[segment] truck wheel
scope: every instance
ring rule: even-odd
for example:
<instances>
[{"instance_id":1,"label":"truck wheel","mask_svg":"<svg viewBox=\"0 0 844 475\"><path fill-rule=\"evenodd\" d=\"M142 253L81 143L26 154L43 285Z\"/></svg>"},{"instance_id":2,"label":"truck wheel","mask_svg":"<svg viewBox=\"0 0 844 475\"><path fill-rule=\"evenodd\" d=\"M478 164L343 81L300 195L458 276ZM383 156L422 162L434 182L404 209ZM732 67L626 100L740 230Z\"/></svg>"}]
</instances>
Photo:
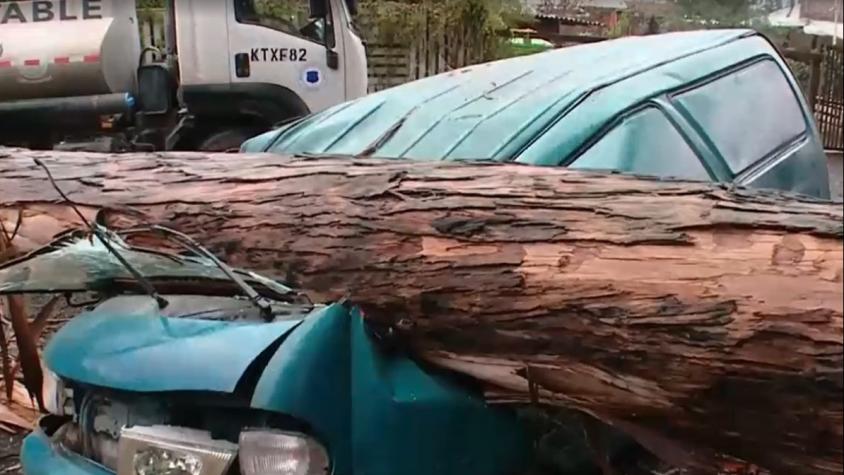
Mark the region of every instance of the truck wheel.
<instances>
[{"instance_id":1,"label":"truck wheel","mask_svg":"<svg viewBox=\"0 0 844 475\"><path fill-rule=\"evenodd\" d=\"M200 144L198 150L206 152L238 152L243 142L259 134L261 131L246 129L229 129L216 132L205 138Z\"/></svg>"}]
</instances>

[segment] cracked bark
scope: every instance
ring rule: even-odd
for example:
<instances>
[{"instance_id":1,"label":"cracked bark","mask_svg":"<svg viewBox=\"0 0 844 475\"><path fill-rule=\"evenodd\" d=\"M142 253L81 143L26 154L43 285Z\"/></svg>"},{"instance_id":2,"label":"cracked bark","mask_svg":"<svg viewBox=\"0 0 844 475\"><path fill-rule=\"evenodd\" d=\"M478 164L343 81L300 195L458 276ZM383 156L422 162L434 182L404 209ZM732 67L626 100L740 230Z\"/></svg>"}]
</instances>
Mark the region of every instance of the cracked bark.
<instances>
[{"instance_id":1,"label":"cracked bark","mask_svg":"<svg viewBox=\"0 0 844 475\"><path fill-rule=\"evenodd\" d=\"M488 382L490 401L527 402L530 398L528 375L541 402L578 408L619 427L664 455L688 448L704 459L713 451L745 459L777 474L829 474L842 472L842 205L707 184L651 180L513 165L418 163L338 158L304 159L264 156L178 154L114 156L41 152L63 189L92 216L99 208L108 224L124 228L144 219L189 233L230 263L274 276L307 290L318 301L350 296L376 329L390 328L420 358ZM78 222L31 160L34 152L0 150L0 219L13 228L22 209L23 217L16 246L29 249Z\"/></svg>"}]
</instances>

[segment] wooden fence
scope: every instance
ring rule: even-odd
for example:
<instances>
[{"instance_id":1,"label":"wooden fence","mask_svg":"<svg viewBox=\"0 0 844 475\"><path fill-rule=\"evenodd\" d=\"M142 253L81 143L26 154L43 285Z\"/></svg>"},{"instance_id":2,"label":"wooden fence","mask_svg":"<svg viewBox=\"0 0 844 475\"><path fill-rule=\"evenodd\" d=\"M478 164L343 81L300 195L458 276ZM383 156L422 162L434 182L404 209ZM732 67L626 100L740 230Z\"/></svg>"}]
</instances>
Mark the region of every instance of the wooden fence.
<instances>
[{"instance_id":1,"label":"wooden fence","mask_svg":"<svg viewBox=\"0 0 844 475\"><path fill-rule=\"evenodd\" d=\"M422 40L409 45L391 43L369 45L367 54L369 73L369 92L374 92L396 86L404 83L456 69L473 63L469 59L468 55L463 54L456 56L453 49L449 49L445 37L434 41L428 41Z\"/></svg>"},{"instance_id":2,"label":"wooden fence","mask_svg":"<svg viewBox=\"0 0 844 475\"><path fill-rule=\"evenodd\" d=\"M373 92L481 62L485 60L489 38L477 38L482 35L469 33L469 25L455 24L445 30L435 27L436 16L427 3L420 3L413 6L415 17L419 18L419 28L413 36L413 40L400 43L380 33L374 21L366 16L364 11L359 23L368 44L367 53L369 72L369 91Z\"/></svg>"},{"instance_id":3,"label":"wooden fence","mask_svg":"<svg viewBox=\"0 0 844 475\"><path fill-rule=\"evenodd\" d=\"M827 45L821 48L821 58L819 71L818 92L814 105L816 120L826 148L830 150L844 150L844 65L842 49Z\"/></svg>"},{"instance_id":4,"label":"wooden fence","mask_svg":"<svg viewBox=\"0 0 844 475\"><path fill-rule=\"evenodd\" d=\"M844 150L844 87L844 79L841 46L819 41L818 38L803 39L803 45L784 47L781 51L795 70L795 65L802 65L800 74L796 71L805 95L814 113L824 147L828 150Z\"/></svg>"}]
</instances>

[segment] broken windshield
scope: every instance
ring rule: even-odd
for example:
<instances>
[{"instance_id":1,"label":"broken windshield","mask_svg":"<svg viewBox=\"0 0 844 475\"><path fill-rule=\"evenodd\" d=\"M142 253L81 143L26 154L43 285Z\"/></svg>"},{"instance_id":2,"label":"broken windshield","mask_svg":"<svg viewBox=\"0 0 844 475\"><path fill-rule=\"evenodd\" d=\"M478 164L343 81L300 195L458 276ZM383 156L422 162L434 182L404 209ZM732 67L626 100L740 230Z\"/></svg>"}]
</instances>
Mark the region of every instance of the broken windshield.
<instances>
[{"instance_id":1,"label":"broken windshield","mask_svg":"<svg viewBox=\"0 0 844 475\"><path fill-rule=\"evenodd\" d=\"M48 245L25 256L0 265L0 294L27 293L57 293L118 290L139 287L129 270L97 239L92 239L89 233L79 230L64 235ZM227 296L243 294L242 289L212 259L155 251L133 247L115 236L110 242L111 246L162 293L183 293ZM277 300L290 301L301 297L296 291L278 282L246 270L232 269L234 273L263 296Z\"/></svg>"}]
</instances>

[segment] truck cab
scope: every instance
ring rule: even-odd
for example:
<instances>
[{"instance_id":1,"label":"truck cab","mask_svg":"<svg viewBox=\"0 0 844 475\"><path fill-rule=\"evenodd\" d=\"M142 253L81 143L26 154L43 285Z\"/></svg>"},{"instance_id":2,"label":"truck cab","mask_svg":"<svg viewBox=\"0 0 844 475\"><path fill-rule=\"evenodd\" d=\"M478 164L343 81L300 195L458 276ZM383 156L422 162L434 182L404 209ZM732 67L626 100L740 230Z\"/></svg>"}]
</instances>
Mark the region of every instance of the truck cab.
<instances>
[{"instance_id":1,"label":"truck cab","mask_svg":"<svg viewBox=\"0 0 844 475\"><path fill-rule=\"evenodd\" d=\"M113 0L51 0L0 2L0 144L48 148L60 142L83 142L108 136L130 149L223 151L237 148L242 141L287 120L300 117L364 95L368 86L364 43L354 28L353 15L357 7L353 0L287 0L279 3L256 0L166 0L162 16L166 45L158 51L160 60L148 62L150 48L142 48L135 2Z\"/></svg>"},{"instance_id":2,"label":"truck cab","mask_svg":"<svg viewBox=\"0 0 844 475\"><path fill-rule=\"evenodd\" d=\"M366 94L367 82L366 60L362 41L355 30L349 5L345 0L291 0L284 2L264 2L253 0L186 0L173 3L180 88L184 104L195 118L194 129L181 137L199 150L217 150L237 147L241 141L282 121L306 115Z\"/></svg>"}]
</instances>

